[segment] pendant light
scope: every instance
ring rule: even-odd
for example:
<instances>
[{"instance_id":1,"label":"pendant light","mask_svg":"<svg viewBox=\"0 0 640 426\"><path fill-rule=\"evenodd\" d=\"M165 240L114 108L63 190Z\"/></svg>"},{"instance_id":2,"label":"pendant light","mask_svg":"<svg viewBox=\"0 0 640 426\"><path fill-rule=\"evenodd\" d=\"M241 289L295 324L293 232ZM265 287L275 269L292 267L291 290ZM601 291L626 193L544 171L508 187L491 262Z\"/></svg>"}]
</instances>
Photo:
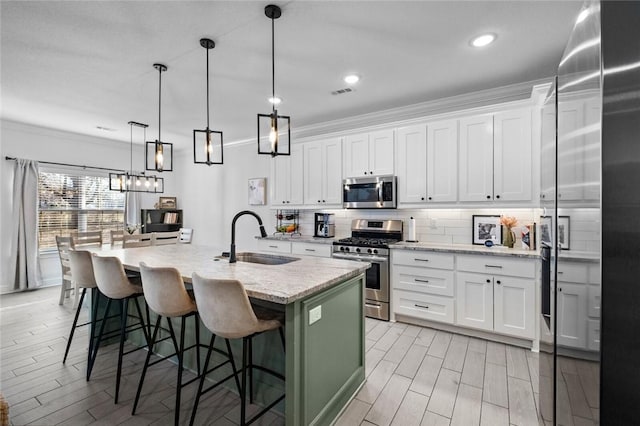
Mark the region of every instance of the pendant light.
<instances>
[{"instance_id":1,"label":"pendant light","mask_svg":"<svg viewBox=\"0 0 640 426\"><path fill-rule=\"evenodd\" d=\"M194 160L194 164L205 164L209 165L216 164L223 164L223 131L210 130L209 123L210 125L209 100L209 51L215 47L214 41L204 37L200 41L200 45L206 49L206 87L207 93L206 97L207 101L207 125L205 130L193 130L193 138Z\"/></svg>"},{"instance_id":2,"label":"pendant light","mask_svg":"<svg viewBox=\"0 0 640 426\"><path fill-rule=\"evenodd\" d=\"M131 121L127 123L130 125L130 168L128 172L118 173L109 173L109 189L121 192L135 192L164 193L164 179L151 175L147 175L143 172L139 174L133 173L133 127L140 127L144 129L144 134L143 141L146 140L146 132L147 124Z\"/></svg>"},{"instance_id":3,"label":"pendant light","mask_svg":"<svg viewBox=\"0 0 640 426\"><path fill-rule=\"evenodd\" d=\"M155 141L147 141L145 148L145 169L161 172L166 171L172 171L173 157L173 144L162 142L161 137L161 90L162 72L167 72L167 66L157 63L152 66L159 71L159 92L158 139ZM154 158L150 165L150 157Z\"/></svg>"},{"instance_id":4,"label":"pendant light","mask_svg":"<svg viewBox=\"0 0 640 426\"><path fill-rule=\"evenodd\" d=\"M274 157L278 155L290 155L290 117L286 116L278 115L275 105L275 54L274 31L274 21L282 15L281 8L275 5L267 5L264 10L267 17L271 19L272 51L272 110L271 114L258 114L258 154L265 154Z\"/></svg>"}]
</instances>

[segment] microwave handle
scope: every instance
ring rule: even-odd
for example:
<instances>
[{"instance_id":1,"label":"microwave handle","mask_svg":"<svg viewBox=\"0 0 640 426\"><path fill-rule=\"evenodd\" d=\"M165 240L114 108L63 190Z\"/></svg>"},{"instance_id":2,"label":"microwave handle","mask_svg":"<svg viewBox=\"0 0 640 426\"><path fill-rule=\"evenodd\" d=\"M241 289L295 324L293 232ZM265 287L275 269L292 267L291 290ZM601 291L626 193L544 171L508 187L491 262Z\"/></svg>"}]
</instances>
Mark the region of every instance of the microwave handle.
<instances>
[{"instance_id":1,"label":"microwave handle","mask_svg":"<svg viewBox=\"0 0 640 426\"><path fill-rule=\"evenodd\" d=\"M384 185L381 181L378 185L378 200L380 204L384 203L384 198L383 200L384 195L383 194L383 189Z\"/></svg>"}]
</instances>

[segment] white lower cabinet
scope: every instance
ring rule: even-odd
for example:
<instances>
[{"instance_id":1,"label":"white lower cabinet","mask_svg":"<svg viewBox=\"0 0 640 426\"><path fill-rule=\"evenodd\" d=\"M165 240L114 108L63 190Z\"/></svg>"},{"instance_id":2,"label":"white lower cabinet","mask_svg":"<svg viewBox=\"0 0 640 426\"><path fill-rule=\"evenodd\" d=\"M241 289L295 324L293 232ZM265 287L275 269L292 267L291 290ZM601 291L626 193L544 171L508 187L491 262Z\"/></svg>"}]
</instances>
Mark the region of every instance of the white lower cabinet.
<instances>
[{"instance_id":1,"label":"white lower cabinet","mask_svg":"<svg viewBox=\"0 0 640 426\"><path fill-rule=\"evenodd\" d=\"M535 339L535 320L536 304L535 293L537 262L531 259L526 259L480 255L457 255L457 275L456 279L457 321L459 325L494 331L500 333L527 339Z\"/></svg>"},{"instance_id":2,"label":"white lower cabinet","mask_svg":"<svg viewBox=\"0 0 640 426\"><path fill-rule=\"evenodd\" d=\"M586 348L587 308L587 287L583 284L577 284L562 282L558 282L557 287L557 343L560 345L577 348Z\"/></svg>"},{"instance_id":3,"label":"white lower cabinet","mask_svg":"<svg viewBox=\"0 0 640 426\"><path fill-rule=\"evenodd\" d=\"M291 253L291 241L284 241L265 239L261 239L257 241L258 245L258 250L263 251L281 253Z\"/></svg>"},{"instance_id":4,"label":"white lower cabinet","mask_svg":"<svg viewBox=\"0 0 640 426\"><path fill-rule=\"evenodd\" d=\"M454 320L454 298L434 296L429 294L402 290L397 289L393 293L393 297L394 313L428 320L448 323L453 324Z\"/></svg>"},{"instance_id":5,"label":"white lower cabinet","mask_svg":"<svg viewBox=\"0 0 640 426\"><path fill-rule=\"evenodd\" d=\"M331 258L332 248L332 244L314 243L310 243L302 241L286 241L267 239L260 239L258 242L258 250L262 251L286 254L291 254L311 256Z\"/></svg>"}]
</instances>

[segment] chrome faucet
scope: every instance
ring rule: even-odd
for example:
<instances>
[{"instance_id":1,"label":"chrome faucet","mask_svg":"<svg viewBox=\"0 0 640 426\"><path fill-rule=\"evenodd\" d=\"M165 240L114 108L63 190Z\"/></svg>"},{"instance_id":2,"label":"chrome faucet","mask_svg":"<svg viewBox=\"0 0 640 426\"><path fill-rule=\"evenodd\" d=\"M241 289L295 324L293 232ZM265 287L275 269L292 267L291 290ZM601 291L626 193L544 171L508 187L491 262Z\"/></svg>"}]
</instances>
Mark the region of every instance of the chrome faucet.
<instances>
[{"instance_id":1,"label":"chrome faucet","mask_svg":"<svg viewBox=\"0 0 640 426\"><path fill-rule=\"evenodd\" d=\"M236 263L235 233L235 225L238 218L244 215L248 214L253 216L257 219L262 237L267 237L267 234L264 228L262 220L260 216L254 212L249 210L245 210L236 214L232 221L232 225L231 244L230 250L229 263Z\"/></svg>"}]
</instances>

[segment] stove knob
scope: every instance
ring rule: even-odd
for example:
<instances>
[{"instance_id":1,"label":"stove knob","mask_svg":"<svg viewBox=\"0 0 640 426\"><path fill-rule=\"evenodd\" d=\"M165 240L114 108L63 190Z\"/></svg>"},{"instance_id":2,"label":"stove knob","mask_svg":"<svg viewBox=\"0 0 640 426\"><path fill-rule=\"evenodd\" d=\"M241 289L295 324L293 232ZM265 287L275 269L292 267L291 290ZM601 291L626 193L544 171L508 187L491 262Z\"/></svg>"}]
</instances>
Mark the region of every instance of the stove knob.
<instances>
[{"instance_id":1,"label":"stove knob","mask_svg":"<svg viewBox=\"0 0 640 426\"><path fill-rule=\"evenodd\" d=\"M345 247L344 249L347 253L348 252L350 251L349 247Z\"/></svg>"},{"instance_id":2,"label":"stove knob","mask_svg":"<svg viewBox=\"0 0 640 426\"><path fill-rule=\"evenodd\" d=\"M355 251L359 253L361 251L360 248L356 248L356 250Z\"/></svg>"},{"instance_id":3,"label":"stove knob","mask_svg":"<svg viewBox=\"0 0 640 426\"><path fill-rule=\"evenodd\" d=\"M340 251L344 251L345 249L345 248L341 246L339 249Z\"/></svg>"},{"instance_id":4,"label":"stove knob","mask_svg":"<svg viewBox=\"0 0 640 426\"><path fill-rule=\"evenodd\" d=\"M373 252L374 254L378 254L378 250L376 249L374 249Z\"/></svg>"},{"instance_id":5,"label":"stove knob","mask_svg":"<svg viewBox=\"0 0 640 426\"><path fill-rule=\"evenodd\" d=\"M368 249L367 251L370 255L372 253L372 249Z\"/></svg>"}]
</instances>

